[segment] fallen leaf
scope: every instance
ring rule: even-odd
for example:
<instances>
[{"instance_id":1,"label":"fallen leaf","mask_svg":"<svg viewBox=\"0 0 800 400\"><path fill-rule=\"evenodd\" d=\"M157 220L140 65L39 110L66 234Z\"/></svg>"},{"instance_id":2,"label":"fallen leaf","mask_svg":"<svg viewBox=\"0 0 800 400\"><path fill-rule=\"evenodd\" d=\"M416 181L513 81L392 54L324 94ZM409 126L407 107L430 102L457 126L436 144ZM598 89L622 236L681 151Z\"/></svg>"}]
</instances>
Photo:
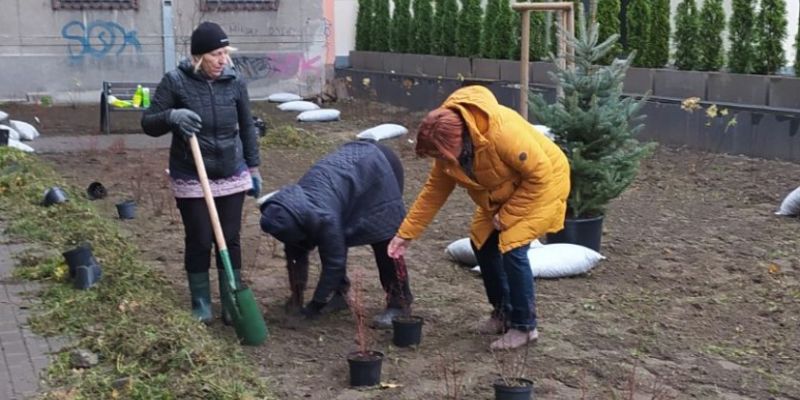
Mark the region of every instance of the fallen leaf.
<instances>
[{"instance_id":1,"label":"fallen leaf","mask_svg":"<svg viewBox=\"0 0 800 400\"><path fill-rule=\"evenodd\" d=\"M381 389L390 389L402 387L404 385L393 383L381 383L380 385Z\"/></svg>"},{"instance_id":2,"label":"fallen leaf","mask_svg":"<svg viewBox=\"0 0 800 400\"><path fill-rule=\"evenodd\" d=\"M774 263L771 263L768 268L768 272L771 274L776 274L780 273L781 269L780 266Z\"/></svg>"}]
</instances>

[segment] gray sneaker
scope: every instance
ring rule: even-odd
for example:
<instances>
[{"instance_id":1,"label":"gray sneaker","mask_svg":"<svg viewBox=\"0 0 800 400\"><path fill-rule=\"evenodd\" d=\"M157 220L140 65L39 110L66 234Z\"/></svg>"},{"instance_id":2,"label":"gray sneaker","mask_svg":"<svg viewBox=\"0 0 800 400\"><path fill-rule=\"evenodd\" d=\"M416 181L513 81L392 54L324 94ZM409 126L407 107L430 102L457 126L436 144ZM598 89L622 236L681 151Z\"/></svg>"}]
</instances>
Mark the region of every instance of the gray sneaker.
<instances>
[{"instance_id":1,"label":"gray sneaker","mask_svg":"<svg viewBox=\"0 0 800 400\"><path fill-rule=\"evenodd\" d=\"M403 310L398 308L386 308L384 311L374 317L373 318L371 327L375 329L392 329L392 319L396 316L403 315Z\"/></svg>"}]
</instances>

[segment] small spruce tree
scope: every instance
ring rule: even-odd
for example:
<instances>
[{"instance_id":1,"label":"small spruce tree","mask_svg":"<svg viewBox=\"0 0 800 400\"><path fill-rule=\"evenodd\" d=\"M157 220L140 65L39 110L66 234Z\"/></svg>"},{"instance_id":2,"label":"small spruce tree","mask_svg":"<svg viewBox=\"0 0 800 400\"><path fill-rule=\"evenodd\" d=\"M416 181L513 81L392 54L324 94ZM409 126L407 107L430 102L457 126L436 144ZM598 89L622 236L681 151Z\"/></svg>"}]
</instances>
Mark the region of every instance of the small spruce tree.
<instances>
[{"instance_id":1,"label":"small spruce tree","mask_svg":"<svg viewBox=\"0 0 800 400\"><path fill-rule=\"evenodd\" d=\"M366 51L371 50L371 30L373 15L373 0L358 0L358 9L356 25L356 50L361 51Z\"/></svg>"},{"instance_id":2,"label":"small spruce tree","mask_svg":"<svg viewBox=\"0 0 800 400\"><path fill-rule=\"evenodd\" d=\"M411 19L410 8L410 0L394 0L395 7L392 19L392 31L391 35L392 43L391 48L393 52L402 53L406 53L410 52Z\"/></svg>"},{"instance_id":3,"label":"small spruce tree","mask_svg":"<svg viewBox=\"0 0 800 400\"><path fill-rule=\"evenodd\" d=\"M621 5L619 0L599 0L597 7L597 22L599 26L599 41L603 42L612 36L620 34L620 22L619 18ZM607 52L606 57L598 61L602 64L607 65L611 63L617 55L621 53L622 49L619 43L615 40L614 46Z\"/></svg>"},{"instance_id":4,"label":"small spruce tree","mask_svg":"<svg viewBox=\"0 0 800 400\"><path fill-rule=\"evenodd\" d=\"M389 0L375 0L374 7L374 15L371 28L371 36L370 40L371 44L371 50L381 52L389 52L391 49L391 21L389 7Z\"/></svg>"},{"instance_id":5,"label":"small spruce tree","mask_svg":"<svg viewBox=\"0 0 800 400\"><path fill-rule=\"evenodd\" d=\"M462 0L462 7L458 21L457 30L457 55L463 57L479 57L481 54L481 42L482 20L483 10L479 0Z\"/></svg>"},{"instance_id":6,"label":"small spruce tree","mask_svg":"<svg viewBox=\"0 0 800 400\"><path fill-rule=\"evenodd\" d=\"M442 48L441 54L447 56L456 56L456 37L458 14L459 10L457 0L443 0L443 13L441 23L441 37L440 41Z\"/></svg>"},{"instance_id":7,"label":"small spruce tree","mask_svg":"<svg viewBox=\"0 0 800 400\"><path fill-rule=\"evenodd\" d=\"M675 45L676 49L675 58L675 66L682 70L693 70L699 66L700 50L698 45L699 19L697 8L694 0L684 0L678 5L675 20Z\"/></svg>"},{"instance_id":8,"label":"small spruce tree","mask_svg":"<svg viewBox=\"0 0 800 400\"><path fill-rule=\"evenodd\" d=\"M651 17L650 0L630 0L628 4L627 13L627 49L628 53L636 52L637 56L634 58L633 65L639 67L650 67L650 61L648 58L651 52L647 50L650 43L650 35Z\"/></svg>"},{"instance_id":9,"label":"small spruce tree","mask_svg":"<svg viewBox=\"0 0 800 400\"><path fill-rule=\"evenodd\" d=\"M639 113L646 100L622 96L623 81L632 60L632 55L624 60L616 60L609 66L601 66L597 64L612 49L618 36L614 35L602 43L598 42L599 36L597 24L593 24L582 37L571 41L575 49L575 67L557 68L553 81L563 88L564 94L553 104L548 104L541 92L531 96L531 109L539 122L550 127L556 137L556 141L565 151L570 162L571 186L568 202L568 218L584 218L603 215L609 202L621 194L635 179L642 159L652 152L655 144L642 144L634 137L643 127Z\"/></svg>"},{"instance_id":10,"label":"small spruce tree","mask_svg":"<svg viewBox=\"0 0 800 400\"><path fill-rule=\"evenodd\" d=\"M699 61L698 69L705 71L715 71L720 69L724 64L724 48L722 35L725 27L725 17L722 0L705 0L700 13L700 25L698 39L699 53L700 57Z\"/></svg>"},{"instance_id":11,"label":"small spruce tree","mask_svg":"<svg viewBox=\"0 0 800 400\"><path fill-rule=\"evenodd\" d=\"M786 37L787 33L786 5L784 0L762 0L760 10L757 21L757 28L756 63L755 67L757 73L766 74L774 74L780 70L785 64L785 55L782 44Z\"/></svg>"},{"instance_id":12,"label":"small spruce tree","mask_svg":"<svg viewBox=\"0 0 800 400\"><path fill-rule=\"evenodd\" d=\"M753 44L755 40L755 9L753 0L733 0L732 7L732 15L729 21L728 31L730 46L728 65L731 72L744 74L753 72L755 49Z\"/></svg>"},{"instance_id":13,"label":"small spruce tree","mask_svg":"<svg viewBox=\"0 0 800 400\"><path fill-rule=\"evenodd\" d=\"M648 67L655 68L661 68L668 64L670 51L669 44L671 34L670 19L670 0L653 0L651 11L650 38L650 42L647 49L646 59L647 57Z\"/></svg>"}]
</instances>

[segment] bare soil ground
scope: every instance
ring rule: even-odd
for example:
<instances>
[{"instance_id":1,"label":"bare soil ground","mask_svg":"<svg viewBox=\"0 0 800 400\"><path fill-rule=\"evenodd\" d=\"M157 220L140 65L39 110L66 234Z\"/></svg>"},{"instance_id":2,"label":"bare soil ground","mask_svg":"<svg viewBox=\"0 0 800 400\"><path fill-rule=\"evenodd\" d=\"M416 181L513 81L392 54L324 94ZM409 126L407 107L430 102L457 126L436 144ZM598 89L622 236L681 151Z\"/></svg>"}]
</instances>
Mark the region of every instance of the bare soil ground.
<instances>
[{"instance_id":1,"label":"bare soil ground","mask_svg":"<svg viewBox=\"0 0 800 400\"><path fill-rule=\"evenodd\" d=\"M604 225L603 254L609 258L584 277L536 281L540 334L539 343L525 351L493 354L487 349L492 337L478 335L473 326L489 312L480 278L447 260L442 250L453 240L466 236L473 206L463 191L455 192L425 235L412 246L407 259L416 300L415 313L426 317L422 346L414 350L391 347L391 332L371 331L374 349L386 352L382 381L398 385L382 389L356 390L348 388L346 354L355 349L353 320L346 311L307 321L286 315L281 307L288 293L286 273L279 245L259 231L256 203L247 200L243 231L244 278L260 300L272 335L263 347L247 349L282 399L440 399L460 384L460 399L492 399L491 383L500 372L521 369L534 380L538 399L800 399L800 220L772 215L783 196L797 186L797 164L734 156L706 154L663 146L644 163L636 183L611 205ZM114 202L130 196L139 197L138 219L120 223L142 250L142 257L172 279L176 291L186 292L182 266L182 228L164 174L168 152L118 149L75 155L50 155L43 157L79 188L97 179L108 187L110 196L95 203L110 218L115 218ZM374 103L358 102L335 105L343 111L343 122L301 125L321 137L339 141L379 122L396 121L414 127L421 115ZM12 116L38 115L45 133L96 134L98 107L5 107ZM279 148L263 150L265 191L298 178L325 149ZM369 248L354 248L350 250L349 274L363 276L369 313L381 310L383 297ZM412 201L426 178L429 162L415 158L406 138L389 142L400 153L406 168L407 203ZM257 112L275 125L296 123L269 104L257 104ZM231 337L232 330L217 322L209 328ZM127 130L136 131L134 118Z\"/></svg>"}]
</instances>

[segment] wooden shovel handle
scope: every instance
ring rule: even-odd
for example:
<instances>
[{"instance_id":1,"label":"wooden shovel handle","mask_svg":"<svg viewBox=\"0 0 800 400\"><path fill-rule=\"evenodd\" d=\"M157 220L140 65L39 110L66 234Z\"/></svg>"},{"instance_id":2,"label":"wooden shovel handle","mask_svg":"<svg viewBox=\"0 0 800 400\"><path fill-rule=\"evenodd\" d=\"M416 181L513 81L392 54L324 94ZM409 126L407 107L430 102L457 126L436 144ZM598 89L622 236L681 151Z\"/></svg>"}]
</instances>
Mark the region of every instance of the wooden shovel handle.
<instances>
[{"instance_id":1,"label":"wooden shovel handle","mask_svg":"<svg viewBox=\"0 0 800 400\"><path fill-rule=\"evenodd\" d=\"M189 140L190 145L198 174L202 189L209 213L219 252L227 251L227 247L212 193L210 187L197 137L193 134Z\"/></svg>"}]
</instances>

